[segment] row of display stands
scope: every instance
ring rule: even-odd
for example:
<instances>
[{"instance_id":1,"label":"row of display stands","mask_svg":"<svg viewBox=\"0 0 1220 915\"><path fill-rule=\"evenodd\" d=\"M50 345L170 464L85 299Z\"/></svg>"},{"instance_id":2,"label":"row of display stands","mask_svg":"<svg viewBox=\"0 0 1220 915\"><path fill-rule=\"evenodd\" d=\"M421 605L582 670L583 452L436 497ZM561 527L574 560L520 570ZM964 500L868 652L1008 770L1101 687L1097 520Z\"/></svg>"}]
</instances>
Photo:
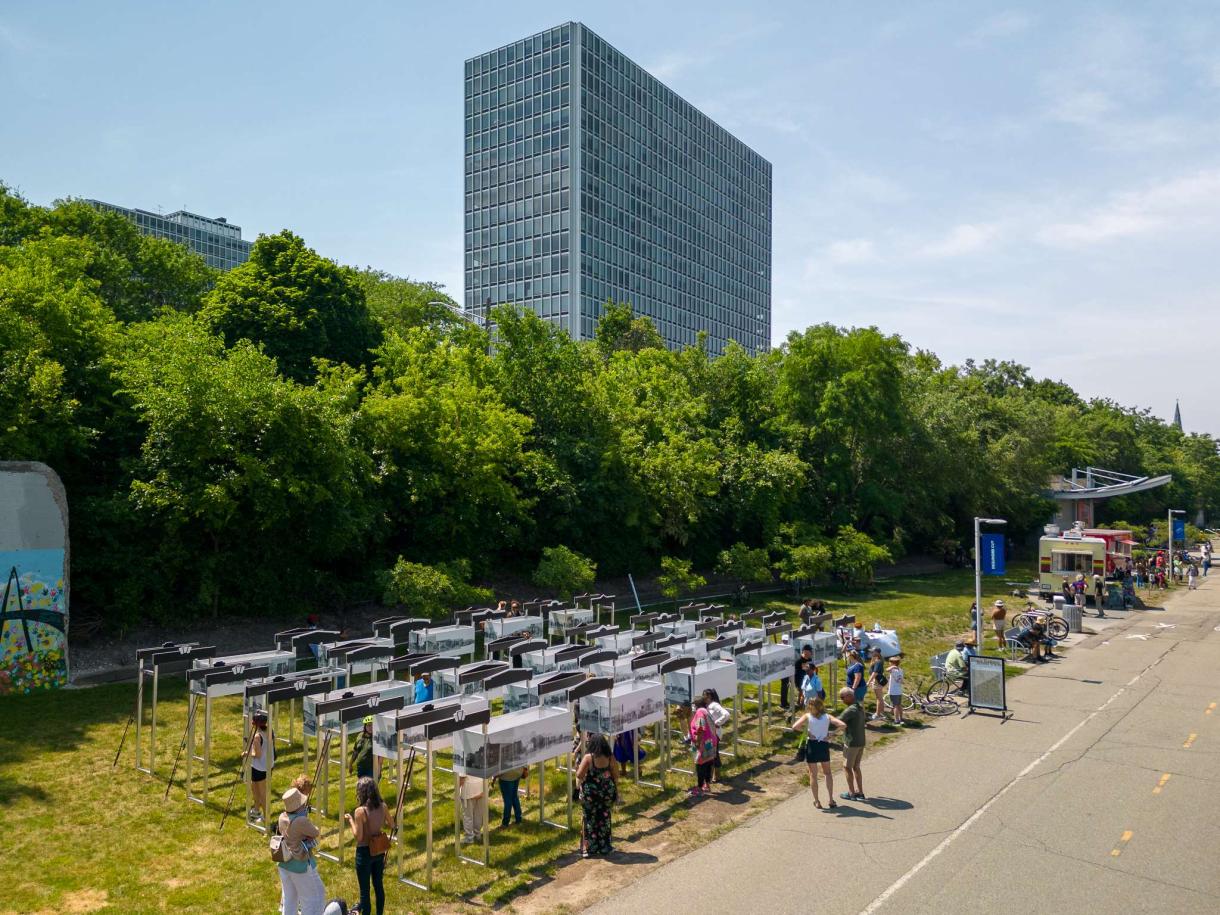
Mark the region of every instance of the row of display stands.
<instances>
[{"instance_id":1,"label":"row of display stands","mask_svg":"<svg viewBox=\"0 0 1220 915\"><path fill-rule=\"evenodd\" d=\"M136 723L136 767L156 774L158 692L163 676L184 675L189 685L188 719L177 754L186 758L184 787L189 800L207 805L212 766L213 700L241 695L242 741L249 752L254 711L266 711L276 743L296 745L295 720L299 705L301 760L314 771L313 802L325 825L318 856L342 863L347 854L348 754L350 739L371 715L376 766L394 766L398 792L395 856L400 880L424 888L431 887L434 853L433 805L437 771L454 776L454 853L463 860L486 865L490 860L486 784L481 795L482 851L477 859L463 852L458 781L464 777L486 779L527 766L538 768L538 821L573 829L574 734L634 735L636 750L630 762L631 777L638 783L662 788L670 772L690 773L686 752L674 753L673 713L712 688L731 713L732 757L742 744L765 744L773 683L790 676L801 648L808 643L822 663L838 655L837 633L820 631L821 618L796 631L779 613L740 621L699 614L636 614L627 628L598 624L596 608L538 606L542 613L514 616L478 609L441 626L425 619L391 618L375 621L371 638L339 640L337 632L309 628L278 633L274 650L219 657L209 645L166 645L139 651ZM409 868L402 832L405 797L417 762L423 767L426 823L422 868ZM551 763L567 774L565 821L547 820L546 770ZM642 780L639 738L651 730L659 783ZM434 699L414 704L414 682L427 673L434 684ZM757 741L743 734L750 711L757 720ZM145 683L151 685L151 718L145 728ZM264 830L272 812L267 809L261 824L247 815L247 825ZM451 752L452 768L443 768L436 755ZM249 784L249 768L243 755L241 783ZM481 642L485 659L467 662ZM282 734L275 724L287 716Z\"/></svg>"}]
</instances>

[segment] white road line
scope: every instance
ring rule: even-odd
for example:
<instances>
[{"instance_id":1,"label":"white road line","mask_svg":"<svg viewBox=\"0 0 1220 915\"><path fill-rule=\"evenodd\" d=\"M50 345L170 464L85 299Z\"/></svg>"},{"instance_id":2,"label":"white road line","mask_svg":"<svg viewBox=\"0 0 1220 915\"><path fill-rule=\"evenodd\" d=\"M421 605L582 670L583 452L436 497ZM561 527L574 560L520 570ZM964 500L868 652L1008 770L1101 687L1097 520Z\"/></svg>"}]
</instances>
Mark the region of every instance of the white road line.
<instances>
[{"instance_id":1,"label":"white road line","mask_svg":"<svg viewBox=\"0 0 1220 915\"><path fill-rule=\"evenodd\" d=\"M1033 770L1061 747L1092 720L1132 686L1160 661L1160 657L1139 673L1095 710L1070 730L1044 753L1028 765L993 797L947 836L921 860L899 878L862 910L861 915L871 915L878 910L896 893L900 890L919 872L936 858L975 823L997 802Z\"/></svg>"}]
</instances>

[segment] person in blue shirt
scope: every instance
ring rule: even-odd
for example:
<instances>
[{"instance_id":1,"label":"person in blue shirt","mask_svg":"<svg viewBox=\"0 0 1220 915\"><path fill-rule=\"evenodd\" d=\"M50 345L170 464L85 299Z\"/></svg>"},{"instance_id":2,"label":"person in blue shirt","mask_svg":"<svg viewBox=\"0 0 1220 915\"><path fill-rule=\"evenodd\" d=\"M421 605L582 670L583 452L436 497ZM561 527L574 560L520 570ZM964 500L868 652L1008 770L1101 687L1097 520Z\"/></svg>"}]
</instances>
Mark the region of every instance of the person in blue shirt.
<instances>
[{"instance_id":1,"label":"person in blue shirt","mask_svg":"<svg viewBox=\"0 0 1220 915\"><path fill-rule=\"evenodd\" d=\"M417 703L427 702L433 700L435 689L430 673L423 673L414 683L414 702Z\"/></svg>"},{"instance_id":2,"label":"person in blue shirt","mask_svg":"<svg viewBox=\"0 0 1220 915\"><path fill-rule=\"evenodd\" d=\"M867 684L865 678L865 669L859 654L855 651L851 651L848 656L849 664L846 671L846 685L853 691L857 703L862 703L867 693Z\"/></svg>"},{"instance_id":3,"label":"person in blue shirt","mask_svg":"<svg viewBox=\"0 0 1220 915\"><path fill-rule=\"evenodd\" d=\"M806 704L813 698L825 699L825 691L816 666L812 660L804 660L803 665L804 674L801 683L802 696Z\"/></svg>"}]
</instances>

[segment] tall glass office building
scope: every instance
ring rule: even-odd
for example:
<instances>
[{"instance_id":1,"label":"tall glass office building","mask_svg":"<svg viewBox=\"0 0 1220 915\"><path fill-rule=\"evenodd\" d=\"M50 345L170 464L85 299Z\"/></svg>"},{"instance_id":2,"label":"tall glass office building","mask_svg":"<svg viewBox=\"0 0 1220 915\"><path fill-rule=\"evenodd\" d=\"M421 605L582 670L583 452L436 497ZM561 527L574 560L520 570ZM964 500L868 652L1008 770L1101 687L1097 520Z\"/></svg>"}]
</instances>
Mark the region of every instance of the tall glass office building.
<instances>
[{"instance_id":1,"label":"tall glass office building","mask_svg":"<svg viewBox=\"0 0 1220 915\"><path fill-rule=\"evenodd\" d=\"M710 351L718 353L732 339L754 352L769 346L771 319L771 223L772 171L770 163L578 22L568 23L471 59L465 62L465 298L467 310L484 320L489 307L507 303L525 305L580 339L591 338L607 300L631 302L637 314L650 316L671 348L693 343L700 330L708 331Z\"/></svg>"},{"instance_id":2,"label":"tall glass office building","mask_svg":"<svg viewBox=\"0 0 1220 915\"><path fill-rule=\"evenodd\" d=\"M222 218L213 219L184 211L177 211L164 215L90 199L85 201L100 209L120 214L133 222L141 233L183 244L202 256L210 267L228 271L248 260L252 243L241 238L241 228Z\"/></svg>"}]
</instances>

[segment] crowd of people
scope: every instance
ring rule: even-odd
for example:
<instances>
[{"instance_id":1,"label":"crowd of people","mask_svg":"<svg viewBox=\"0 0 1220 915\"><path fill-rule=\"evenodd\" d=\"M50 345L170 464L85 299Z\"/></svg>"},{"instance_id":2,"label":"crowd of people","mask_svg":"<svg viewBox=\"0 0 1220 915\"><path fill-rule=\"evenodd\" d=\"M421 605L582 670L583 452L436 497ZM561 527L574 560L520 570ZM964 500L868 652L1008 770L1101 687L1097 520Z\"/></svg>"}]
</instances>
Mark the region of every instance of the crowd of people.
<instances>
[{"instance_id":1,"label":"crowd of people","mask_svg":"<svg viewBox=\"0 0 1220 915\"><path fill-rule=\"evenodd\" d=\"M790 676L780 681L780 704L792 717L791 729L800 734L796 761L806 764L814 806L820 810L839 808L839 801L865 801L861 764L866 744L866 723L887 720L904 726L905 673L900 653L884 659L880 648L864 649L865 631L858 625L843 637L845 684L837 696L845 708L837 715L830 712L825 684L809 644L801 647ZM355 867L361 901L351 912L384 914L384 860L390 844L386 826L394 817L378 791L379 765L372 746L372 719L367 717L348 758L349 769L357 776L357 807L345 817L356 846ZM611 739L603 734L579 734L574 744L576 797L581 807L580 855L586 858L613 854L612 810L619 797L620 767L645 753L630 733ZM285 914L320 915L348 911L341 901L327 902L314 859L320 830L309 818L310 779L301 775L282 796L284 810L275 826L286 847L286 859L278 863ZM722 733L732 717L711 688L679 710L679 726L695 767L691 798L709 794L720 779ZM529 783L527 766L486 779L459 776L458 789L463 841L475 842L483 832L483 802L488 788L497 785L503 805L501 827L522 822L521 788ZM1210 573L1212 546L1206 542L1196 559L1184 551L1171 558L1163 551L1114 572L1125 593L1137 586L1166 587L1168 577L1184 578L1191 588ZM988 611L998 646L1006 649L1010 636L1027 648L1023 661L1040 664L1059 658L1047 626L1050 612L1028 601L1015 633L1008 628L1009 610L1001 598ZM266 714L254 714L254 733L248 750L255 818L267 807L266 771L273 762L274 739L267 731ZM944 658L944 673L962 695L970 689L970 657L979 653L973 635L956 641ZM1064 598L1083 610L1091 597L1098 616L1105 616L1106 580L1099 574L1090 582L1080 575L1064 583ZM831 765L831 734L842 734L846 790L836 796ZM824 629L825 603L807 598L797 610L802 623ZM431 674L422 674L413 684L414 702L428 702L436 696ZM519 602L499 606L511 616L522 612ZM971 606L972 629L978 611ZM825 781L826 804L820 789Z\"/></svg>"}]
</instances>

